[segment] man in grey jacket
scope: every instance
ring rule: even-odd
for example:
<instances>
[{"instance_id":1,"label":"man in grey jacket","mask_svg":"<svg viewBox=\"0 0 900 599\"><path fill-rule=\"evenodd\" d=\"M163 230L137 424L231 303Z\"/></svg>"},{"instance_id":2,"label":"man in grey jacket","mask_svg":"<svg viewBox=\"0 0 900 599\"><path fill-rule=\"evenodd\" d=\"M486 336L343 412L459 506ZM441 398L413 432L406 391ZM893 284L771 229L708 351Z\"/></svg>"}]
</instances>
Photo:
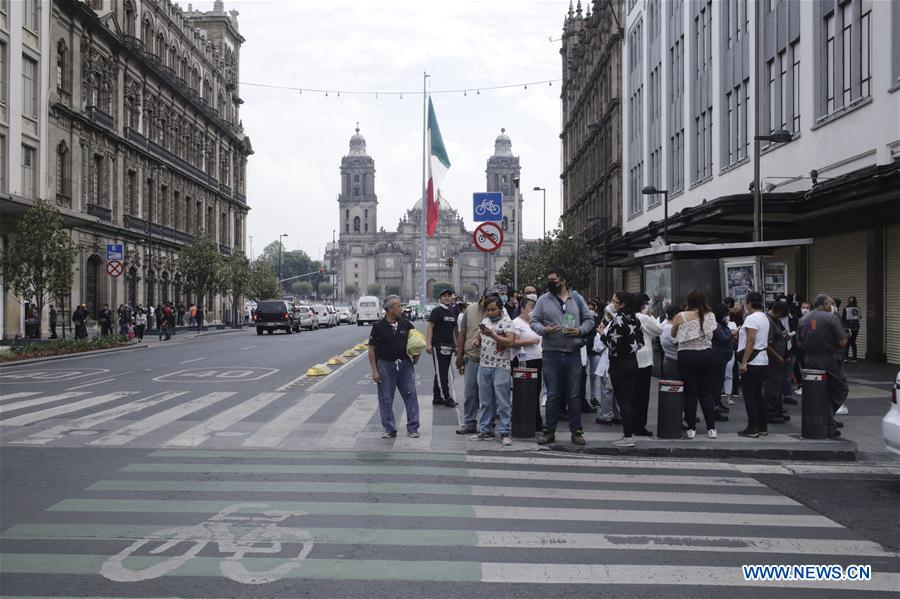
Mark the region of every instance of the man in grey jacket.
<instances>
[{"instance_id":1,"label":"man in grey jacket","mask_svg":"<svg viewBox=\"0 0 900 599\"><path fill-rule=\"evenodd\" d=\"M577 292L568 288L567 275L562 268L554 268L547 273L547 292L540 296L531 315L531 328L542 337L543 379L547 388L546 414L544 432L536 441L542 445L555 442L555 432L558 421L560 402L566 400L572 444L585 445L581 423L580 398L578 387L582 365L580 351L586 337L596 324L589 312L585 301Z\"/></svg>"}]
</instances>

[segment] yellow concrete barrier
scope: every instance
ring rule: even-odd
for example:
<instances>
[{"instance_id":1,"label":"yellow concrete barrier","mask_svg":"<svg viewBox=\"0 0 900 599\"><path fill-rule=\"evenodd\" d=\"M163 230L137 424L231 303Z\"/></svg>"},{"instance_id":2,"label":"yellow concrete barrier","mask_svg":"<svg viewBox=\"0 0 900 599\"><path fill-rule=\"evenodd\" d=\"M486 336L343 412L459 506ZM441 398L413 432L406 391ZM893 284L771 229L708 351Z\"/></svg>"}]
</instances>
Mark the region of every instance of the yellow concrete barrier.
<instances>
[{"instance_id":1,"label":"yellow concrete barrier","mask_svg":"<svg viewBox=\"0 0 900 599\"><path fill-rule=\"evenodd\" d=\"M332 371L327 365L323 364L318 364L309 368L307 371L306 375L310 377L325 376L331 373Z\"/></svg>"},{"instance_id":2,"label":"yellow concrete barrier","mask_svg":"<svg viewBox=\"0 0 900 599\"><path fill-rule=\"evenodd\" d=\"M357 352L352 349L351 349L342 353L341 355L346 358L351 358L355 357L359 355L358 352Z\"/></svg>"},{"instance_id":3,"label":"yellow concrete barrier","mask_svg":"<svg viewBox=\"0 0 900 599\"><path fill-rule=\"evenodd\" d=\"M340 356L336 356L331 358L327 361L327 365L340 365L347 364L348 360Z\"/></svg>"},{"instance_id":4,"label":"yellow concrete barrier","mask_svg":"<svg viewBox=\"0 0 900 599\"><path fill-rule=\"evenodd\" d=\"M360 343L354 347L355 350L360 351L364 351L368 349L368 344L366 343Z\"/></svg>"}]
</instances>

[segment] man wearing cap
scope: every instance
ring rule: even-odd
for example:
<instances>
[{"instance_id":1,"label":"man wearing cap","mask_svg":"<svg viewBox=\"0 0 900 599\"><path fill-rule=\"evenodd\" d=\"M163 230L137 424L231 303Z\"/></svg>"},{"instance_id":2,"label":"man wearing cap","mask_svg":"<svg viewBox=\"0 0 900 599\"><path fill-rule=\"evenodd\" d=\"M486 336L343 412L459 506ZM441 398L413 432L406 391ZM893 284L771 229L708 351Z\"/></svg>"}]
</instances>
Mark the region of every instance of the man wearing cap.
<instances>
[{"instance_id":1,"label":"man wearing cap","mask_svg":"<svg viewBox=\"0 0 900 599\"><path fill-rule=\"evenodd\" d=\"M480 361L481 341L481 332L478 325L485 319L484 307L485 299L498 296L494 287L487 289L479 302L472 302L461 315L458 327L456 368L464 377L464 396L463 425L456 430L456 434L474 434L477 430L477 421L479 408L478 373Z\"/></svg>"},{"instance_id":2,"label":"man wearing cap","mask_svg":"<svg viewBox=\"0 0 900 599\"><path fill-rule=\"evenodd\" d=\"M431 355L434 367L433 404L437 405L442 404L452 408L456 406L449 387L448 376L454 348L457 342L457 318L452 309L452 300L454 293L453 288L447 288L441 292L438 306L431 311L426 330L426 352Z\"/></svg>"}]
</instances>

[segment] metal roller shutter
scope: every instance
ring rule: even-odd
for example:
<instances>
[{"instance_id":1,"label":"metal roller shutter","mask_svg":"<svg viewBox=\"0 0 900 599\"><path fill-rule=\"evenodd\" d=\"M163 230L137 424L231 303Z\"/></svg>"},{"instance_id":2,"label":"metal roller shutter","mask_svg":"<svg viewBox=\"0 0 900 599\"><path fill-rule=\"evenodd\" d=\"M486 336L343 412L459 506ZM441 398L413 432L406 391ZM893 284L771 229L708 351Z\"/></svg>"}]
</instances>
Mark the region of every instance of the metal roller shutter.
<instances>
[{"instance_id":1,"label":"metal roller shutter","mask_svg":"<svg viewBox=\"0 0 900 599\"><path fill-rule=\"evenodd\" d=\"M900 364L900 225L886 227L885 234L886 253L885 260L885 346L888 363Z\"/></svg>"},{"instance_id":2,"label":"metal roller shutter","mask_svg":"<svg viewBox=\"0 0 900 599\"><path fill-rule=\"evenodd\" d=\"M625 291L631 293L637 293L643 291L642 286L642 275L641 277L642 270L639 268L635 269L629 269L624 271L624 283Z\"/></svg>"},{"instance_id":3,"label":"metal roller shutter","mask_svg":"<svg viewBox=\"0 0 900 599\"><path fill-rule=\"evenodd\" d=\"M867 287L866 270L866 237L864 231L860 231L825 237L816 238L809 252L809 291L811 303L820 292L842 300L842 308L849 296L856 296L862 315L866 314L867 306L866 291ZM857 341L857 345L860 359L866 356L867 324L863 317Z\"/></svg>"}]
</instances>

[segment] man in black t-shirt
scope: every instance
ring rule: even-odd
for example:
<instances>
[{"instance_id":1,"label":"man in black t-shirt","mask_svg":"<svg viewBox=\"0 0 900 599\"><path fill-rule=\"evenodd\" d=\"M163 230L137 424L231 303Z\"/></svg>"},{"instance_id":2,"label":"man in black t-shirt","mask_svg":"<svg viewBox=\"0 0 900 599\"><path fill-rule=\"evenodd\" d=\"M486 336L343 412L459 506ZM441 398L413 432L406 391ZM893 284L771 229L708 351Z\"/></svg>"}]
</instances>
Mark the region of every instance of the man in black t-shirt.
<instances>
[{"instance_id":1,"label":"man in black t-shirt","mask_svg":"<svg viewBox=\"0 0 900 599\"><path fill-rule=\"evenodd\" d=\"M368 355L372 373L372 379L378 386L378 395L381 419L384 430L382 438L395 438L397 433L393 411L393 405L395 390L399 390L405 405L407 421L407 433L410 438L419 438L419 412L414 373L414 364L419 358L411 359L407 353L409 331L414 328L412 323L401 316L402 310L399 296L391 295L384 299L385 317L375 323L372 328L368 345Z\"/></svg>"},{"instance_id":2,"label":"man in black t-shirt","mask_svg":"<svg viewBox=\"0 0 900 599\"><path fill-rule=\"evenodd\" d=\"M426 331L426 352L432 356L435 371L433 389L433 405L441 404L451 407L456 407L456 402L452 399L448 380L453 351L457 338L457 318L454 314L451 302L455 292L448 288L443 291L440 296L440 304L431 311Z\"/></svg>"}]
</instances>

